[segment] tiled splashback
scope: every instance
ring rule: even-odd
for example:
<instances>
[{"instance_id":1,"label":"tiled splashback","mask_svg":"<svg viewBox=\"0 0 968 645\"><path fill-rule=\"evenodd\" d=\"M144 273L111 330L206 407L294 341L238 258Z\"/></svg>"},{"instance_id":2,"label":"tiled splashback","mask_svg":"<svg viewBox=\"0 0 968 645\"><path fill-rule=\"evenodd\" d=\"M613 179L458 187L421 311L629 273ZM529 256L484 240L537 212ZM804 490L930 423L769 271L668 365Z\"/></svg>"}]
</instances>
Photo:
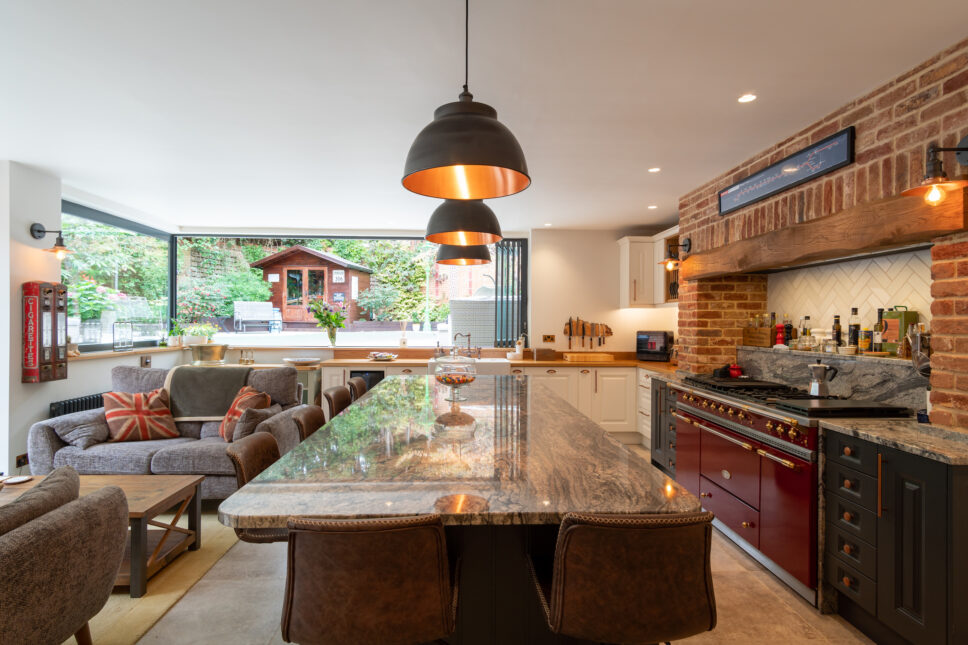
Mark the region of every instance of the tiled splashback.
<instances>
[{"instance_id":1,"label":"tiled splashback","mask_svg":"<svg viewBox=\"0 0 968 645\"><path fill-rule=\"evenodd\" d=\"M780 272L768 276L768 311L775 312L780 320L784 313L789 313L795 325L802 315L810 315L812 326L827 329L833 325L833 315L839 314L845 330L851 307L858 307L863 326L873 327L877 308L905 305L919 313L922 321L930 322L930 307L931 263L930 249Z\"/></svg>"}]
</instances>

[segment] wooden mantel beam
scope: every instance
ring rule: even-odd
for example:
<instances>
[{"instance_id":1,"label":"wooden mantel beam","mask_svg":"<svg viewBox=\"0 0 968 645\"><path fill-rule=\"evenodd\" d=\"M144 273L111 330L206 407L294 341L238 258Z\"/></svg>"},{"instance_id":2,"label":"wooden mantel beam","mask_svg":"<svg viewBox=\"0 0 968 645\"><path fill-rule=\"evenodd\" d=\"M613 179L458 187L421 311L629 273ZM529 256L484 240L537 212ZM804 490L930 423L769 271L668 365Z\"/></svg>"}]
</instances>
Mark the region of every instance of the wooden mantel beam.
<instances>
[{"instance_id":1,"label":"wooden mantel beam","mask_svg":"<svg viewBox=\"0 0 968 645\"><path fill-rule=\"evenodd\" d=\"M892 197L855 206L832 215L800 223L744 240L736 241L715 249L688 255L681 263L679 279L692 280L741 273L787 268L828 260L840 259L859 254L872 253L928 242L939 236L968 229L968 202L965 198L965 191L949 195L946 201L937 206L928 206L921 197Z\"/></svg>"}]
</instances>

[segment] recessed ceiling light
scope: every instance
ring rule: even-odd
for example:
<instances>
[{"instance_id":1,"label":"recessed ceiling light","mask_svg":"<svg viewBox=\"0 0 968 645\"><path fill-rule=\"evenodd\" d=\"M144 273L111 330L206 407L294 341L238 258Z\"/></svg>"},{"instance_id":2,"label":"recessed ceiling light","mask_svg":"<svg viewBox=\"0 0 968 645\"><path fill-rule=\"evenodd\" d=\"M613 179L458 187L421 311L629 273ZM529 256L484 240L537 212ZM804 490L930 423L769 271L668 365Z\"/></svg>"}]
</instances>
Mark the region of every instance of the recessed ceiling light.
<instances>
[{"instance_id":1,"label":"recessed ceiling light","mask_svg":"<svg viewBox=\"0 0 968 645\"><path fill-rule=\"evenodd\" d=\"M657 209L657 205L650 205L646 208L651 209Z\"/></svg>"},{"instance_id":2,"label":"recessed ceiling light","mask_svg":"<svg viewBox=\"0 0 968 645\"><path fill-rule=\"evenodd\" d=\"M545 223L544 226L547 227L551 227L552 225L552 223L548 222L550 223Z\"/></svg>"},{"instance_id":3,"label":"recessed ceiling light","mask_svg":"<svg viewBox=\"0 0 968 645\"><path fill-rule=\"evenodd\" d=\"M661 168L659 167L651 167L653 168L649 168L648 171L650 173L656 173L660 172Z\"/></svg>"},{"instance_id":4,"label":"recessed ceiling light","mask_svg":"<svg viewBox=\"0 0 968 645\"><path fill-rule=\"evenodd\" d=\"M757 96L751 93L748 93L741 96L736 100L741 103L748 103L756 100Z\"/></svg>"}]
</instances>

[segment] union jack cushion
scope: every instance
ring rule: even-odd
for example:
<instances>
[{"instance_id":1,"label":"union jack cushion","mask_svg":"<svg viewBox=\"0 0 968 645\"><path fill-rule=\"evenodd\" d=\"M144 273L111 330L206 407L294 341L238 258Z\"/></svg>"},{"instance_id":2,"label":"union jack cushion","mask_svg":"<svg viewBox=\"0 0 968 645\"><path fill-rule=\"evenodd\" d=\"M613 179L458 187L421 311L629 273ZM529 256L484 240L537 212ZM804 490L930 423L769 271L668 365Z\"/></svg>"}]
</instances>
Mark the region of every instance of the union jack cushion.
<instances>
[{"instance_id":1,"label":"union jack cushion","mask_svg":"<svg viewBox=\"0 0 968 645\"><path fill-rule=\"evenodd\" d=\"M147 393L132 393L110 392L103 395L105 414L109 431L109 441L115 442L173 438L180 436L169 408L168 393L163 389L157 389Z\"/></svg>"},{"instance_id":2,"label":"union jack cushion","mask_svg":"<svg viewBox=\"0 0 968 645\"><path fill-rule=\"evenodd\" d=\"M219 433L226 442L232 442L234 433L235 427L245 410L252 408L259 409L268 408L270 404L270 396L247 385L240 389L219 427Z\"/></svg>"}]
</instances>

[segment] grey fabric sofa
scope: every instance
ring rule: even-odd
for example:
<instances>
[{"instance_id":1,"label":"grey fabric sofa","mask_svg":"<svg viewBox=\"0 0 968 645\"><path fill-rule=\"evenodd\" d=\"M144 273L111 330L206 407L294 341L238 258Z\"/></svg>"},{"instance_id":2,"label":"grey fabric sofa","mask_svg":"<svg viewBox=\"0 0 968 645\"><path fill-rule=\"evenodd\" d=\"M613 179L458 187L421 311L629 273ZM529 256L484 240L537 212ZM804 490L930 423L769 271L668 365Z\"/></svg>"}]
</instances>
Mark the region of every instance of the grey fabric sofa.
<instances>
[{"instance_id":1,"label":"grey fabric sofa","mask_svg":"<svg viewBox=\"0 0 968 645\"><path fill-rule=\"evenodd\" d=\"M227 444L218 433L219 422L177 422L180 437L170 439L126 442L107 442L103 407L41 421L31 426L28 437L28 451L31 474L44 475L61 466L70 466L81 474L186 474L205 475L201 490L203 499L223 499L237 489L234 466L226 453ZM260 410L250 410L245 412L267 416L255 428L256 432L265 431L274 435L283 454L299 444L302 438L317 428L303 429L294 417L306 406L300 404L301 390L294 367L282 367L251 371L246 384L270 395L276 414ZM147 392L163 386L168 370L121 366L112 369L112 390L122 392Z\"/></svg>"},{"instance_id":2,"label":"grey fabric sofa","mask_svg":"<svg viewBox=\"0 0 968 645\"><path fill-rule=\"evenodd\" d=\"M109 486L79 498L79 477L73 469L65 466L54 471L43 481L0 509L0 608L0 645L45 644L59 645L75 634L79 643L90 642L89 620L100 611L110 596L121 565L127 539L128 509L125 495L119 487Z\"/></svg>"}]
</instances>

